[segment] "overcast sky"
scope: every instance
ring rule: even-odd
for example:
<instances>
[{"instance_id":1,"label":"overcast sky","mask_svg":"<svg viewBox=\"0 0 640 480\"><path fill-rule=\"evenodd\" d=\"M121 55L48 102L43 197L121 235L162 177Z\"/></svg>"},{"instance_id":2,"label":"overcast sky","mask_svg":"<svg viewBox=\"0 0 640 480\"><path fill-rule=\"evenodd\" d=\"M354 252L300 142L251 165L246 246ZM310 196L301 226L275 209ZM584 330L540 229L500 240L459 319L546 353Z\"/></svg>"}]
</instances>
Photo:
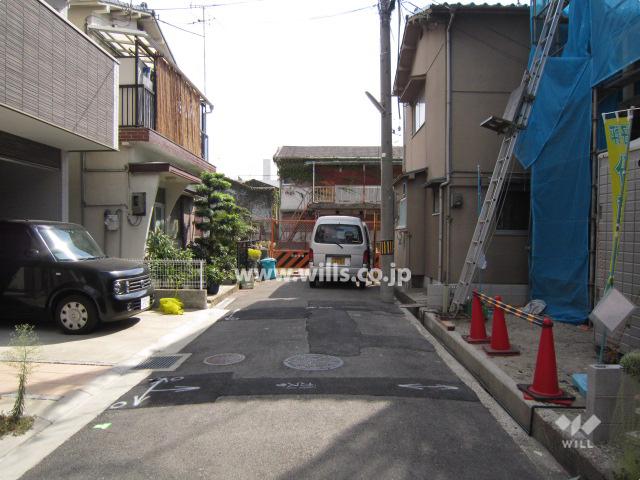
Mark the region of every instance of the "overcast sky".
<instances>
[{"instance_id":1,"label":"overcast sky","mask_svg":"<svg viewBox=\"0 0 640 480\"><path fill-rule=\"evenodd\" d=\"M264 158L271 158L279 145L380 145L379 115L363 93L367 89L377 97L379 92L379 22L374 0L146 0L149 7L156 10L161 21L201 34L202 23L192 23L202 18L202 10L187 8L193 4L217 4L206 9L207 27L207 95L216 107L209 117L208 131L213 162L220 171L231 177L260 178ZM162 22L163 31L180 67L203 91L203 39ZM392 66L395 67L398 32L397 7L392 19ZM400 125L397 105L394 104L394 126ZM394 145L403 143L399 134L394 136ZM412 12L415 6L403 2ZM413 1L423 7L425 2Z\"/></svg>"}]
</instances>

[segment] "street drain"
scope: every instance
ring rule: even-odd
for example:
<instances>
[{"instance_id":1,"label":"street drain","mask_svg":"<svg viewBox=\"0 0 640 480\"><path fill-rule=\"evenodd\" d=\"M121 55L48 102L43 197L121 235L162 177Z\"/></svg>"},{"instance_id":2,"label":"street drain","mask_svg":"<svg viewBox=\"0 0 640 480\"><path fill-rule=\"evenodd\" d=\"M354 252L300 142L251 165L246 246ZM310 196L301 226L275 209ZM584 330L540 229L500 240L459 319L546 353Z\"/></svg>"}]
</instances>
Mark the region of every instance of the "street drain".
<instances>
[{"instance_id":1,"label":"street drain","mask_svg":"<svg viewBox=\"0 0 640 480\"><path fill-rule=\"evenodd\" d=\"M182 353L184 354L164 355L152 356L132 368L134 369L148 369L160 371L175 371L192 353Z\"/></svg>"},{"instance_id":2,"label":"street drain","mask_svg":"<svg viewBox=\"0 0 640 480\"><path fill-rule=\"evenodd\" d=\"M204 363L208 365L217 366L223 366L236 364L242 362L246 357L244 355L237 353L223 353L210 356L204 359Z\"/></svg>"},{"instance_id":3,"label":"street drain","mask_svg":"<svg viewBox=\"0 0 640 480\"><path fill-rule=\"evenodd\" d=\"M292 369L308 371L319 371L332 370L341 367L344 363L342 359L338 357L328 355L316 354L299 354L290 357L284 360L284 365Z\"/></svg>"}]
</instances>

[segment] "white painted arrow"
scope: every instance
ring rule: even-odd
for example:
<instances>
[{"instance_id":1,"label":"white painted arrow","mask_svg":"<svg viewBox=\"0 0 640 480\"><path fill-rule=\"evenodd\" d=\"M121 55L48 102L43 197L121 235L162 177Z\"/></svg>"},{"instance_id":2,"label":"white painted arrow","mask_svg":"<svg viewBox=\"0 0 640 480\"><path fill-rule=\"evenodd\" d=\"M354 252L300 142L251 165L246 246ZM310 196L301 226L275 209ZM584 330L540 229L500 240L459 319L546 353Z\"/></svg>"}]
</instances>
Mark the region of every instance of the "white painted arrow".
<instances>
[{"instance_id":1,"label":"white painted arrow","mask_svg":"<svg viewBox=\"0 0 640 480\"><path fill-rule=\"evenodd\" d=\"M167 383L169 378L162 377L155 380L147 390L140 396L134 396L133 407L137 407L149 397L151 392L158 386L163 383Z\"/></svg>"},{"instance_id":2,"label":"white painted arrow","mask_svg":"<svg viewBox=\"0 0 640 480\"><path fill-rule=\"evenodd\" d=\"M402 388L406 388L411 389L423 391L426 388L440 390L457 390L458 387L447 385L438 384L434 385L423 385L419 383L412 384L399 384L398 386Z\"/></svg>"},{"instance_id":3,"label":"white painted arrow","mask_svg":"<svg viewBox=\"0 0 640 480\"><path fill-rule=\"evenodd\" d=\"M277 387L289 389L308 389L315 388L315 385L312 383L299 382L297 383L284 383L276 384L275 386Z\"/></svg>"},{"instance_id":4,"label":"white painted arrow","mask_svg":"<svg viewBox=\"0 0 640 480\"><path fill-rule=\"evenodd\" d=\"M174 392L178 393L188 391L197 390L201 388L197 386L176 386L175 388L169 389L157 389L152 391L155 392Z\"/></svg>"}]
</instances>

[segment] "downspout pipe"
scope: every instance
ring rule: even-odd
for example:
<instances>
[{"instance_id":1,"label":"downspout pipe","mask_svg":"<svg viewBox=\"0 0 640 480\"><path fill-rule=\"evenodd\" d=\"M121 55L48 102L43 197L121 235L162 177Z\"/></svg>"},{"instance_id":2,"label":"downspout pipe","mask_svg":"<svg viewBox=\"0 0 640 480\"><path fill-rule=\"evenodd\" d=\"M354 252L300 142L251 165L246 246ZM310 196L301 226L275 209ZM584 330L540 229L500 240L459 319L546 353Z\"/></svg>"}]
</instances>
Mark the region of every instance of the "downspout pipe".
<instances>
[{"instance_id":1,"label":"downspout pipe","mask_svg":"<svg viewBox=\"0 0 640 480\"><path fill-rule=\"evenodd\" d=\"M450 183L451 173L451 87L452 83L451 78L451 29L455 16L455 9L451 9L449 20L446 30L446 100L445 131L445 175L446 181L439 185L439 212L440 216L439 223L438 256L438 280L441 284L446 282L443 265L444 265L444 245L445 237L444 233L445 225L445 214L444 189L447 188L447 194L449 191L448 187ZM447 233L446 238L447 243L449 246L449 234ZM449 231L449 225L447 221L447 232ZM446 255L450 254L448 247ZM449 272L447 267L447 278ZM449 200L449 194L446 199ZM447 205L451 202L447 201Z\"/></svg>"}]
</instances>

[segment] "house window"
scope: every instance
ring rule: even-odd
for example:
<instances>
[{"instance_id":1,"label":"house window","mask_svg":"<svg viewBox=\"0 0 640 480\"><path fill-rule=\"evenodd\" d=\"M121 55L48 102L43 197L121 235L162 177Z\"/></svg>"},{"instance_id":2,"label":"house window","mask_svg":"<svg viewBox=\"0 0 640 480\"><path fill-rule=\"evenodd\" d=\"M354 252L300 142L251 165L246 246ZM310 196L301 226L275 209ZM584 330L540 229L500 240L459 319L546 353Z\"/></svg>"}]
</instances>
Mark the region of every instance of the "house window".
<instances>
[{"instance_id":1,"label":"house window","mask_svg":"<svg viewBox=\"0 0 640 480\"><path fill-rule=\"evenodd\" d=\"M439 191L439 188L432 188L432 214L436 215L440 213Z\"/></svg>"},{"instance_id":2,"label":"house window","mask_svg":"<svg viewBox=\"0 0 640 480\"><path fill-rule=\"evenodd\" d=\"M426 120L426 103L422 94L419 100L416 101L413 106L413 133L415 134L424 124Z\"/></svg>"},{"instance_id":3,"label":"house window","mask_svg":"<svg viewBox=\"0 0 640 480\"><path fill-rule=\"evenodd\" d=\"M407 184L404 180L401 185L401 190L397 206L396 229L402 229L407 228Z\"/></svg>"},{"instance_id":4,"label":"house window","mask_svg":"<svg viewBox=\"0 0 640 480\"><path fill-rule=\"evenodd\" d=\"M530 199L530 192L522 185L512 185L506 193L504 198L504 202L500 211L497 222L496 230L503 233L516 232L520 233L529 231Z\"/></svg>"}]
</instances>

